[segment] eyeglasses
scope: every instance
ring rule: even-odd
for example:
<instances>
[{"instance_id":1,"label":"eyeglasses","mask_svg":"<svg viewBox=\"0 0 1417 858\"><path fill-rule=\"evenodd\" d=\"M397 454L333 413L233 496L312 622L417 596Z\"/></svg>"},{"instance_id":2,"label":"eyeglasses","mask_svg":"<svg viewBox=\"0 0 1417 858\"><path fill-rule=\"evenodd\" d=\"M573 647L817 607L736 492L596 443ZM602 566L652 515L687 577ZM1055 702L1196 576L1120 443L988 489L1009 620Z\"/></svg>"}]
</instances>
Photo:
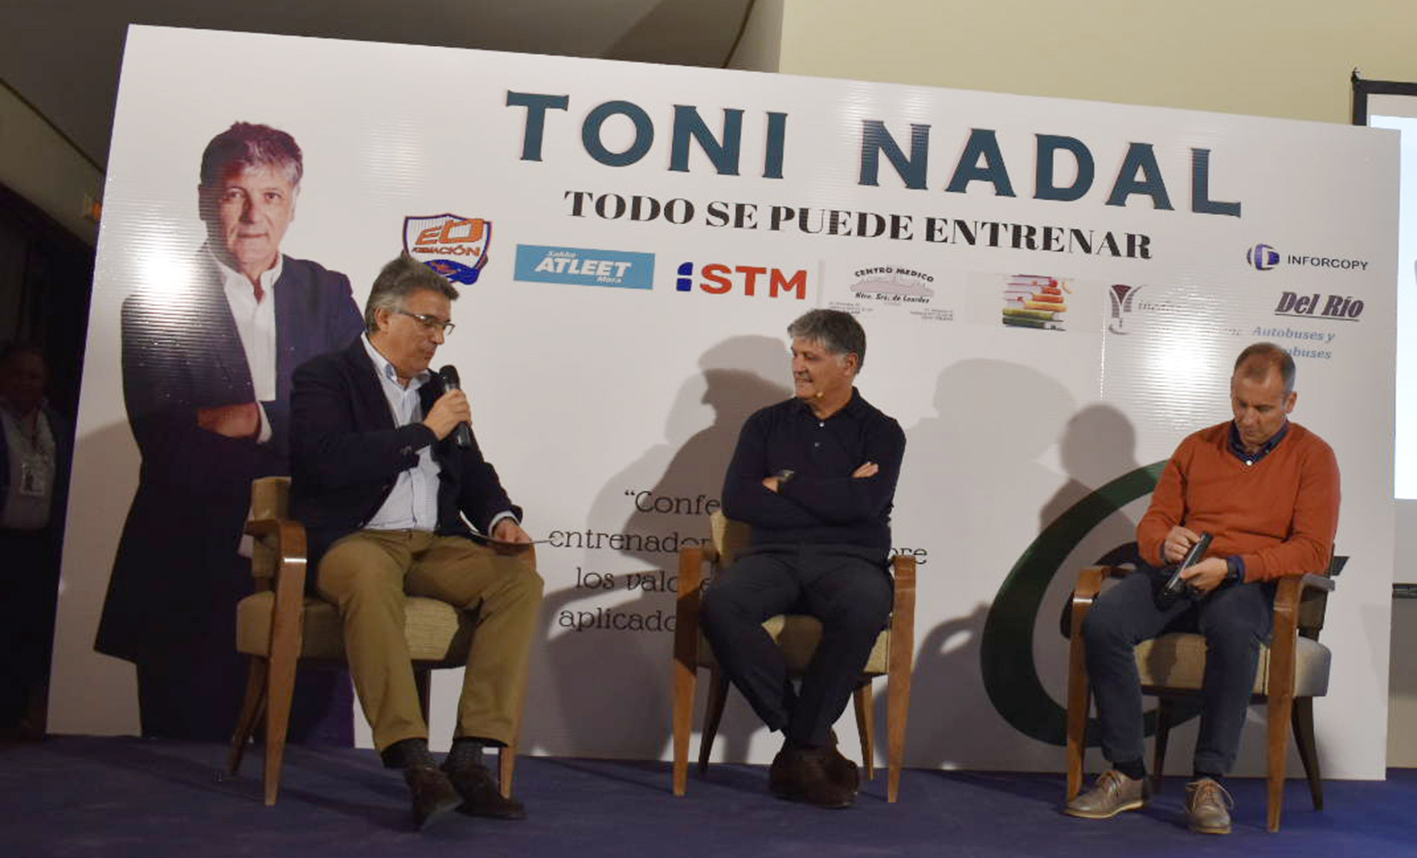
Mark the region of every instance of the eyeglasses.
<instances>
[{"instance_id":1,"label":"eyeglasses","mask_svg":"<svg viewBox=\"0 0 1417 858\"><path fill-rule=\"evenodd\" d=\"M400 308L393 311L399 314L414 318L426 330L431 330L435 328L439 328L445 336L450 336L456 325L450 321L443 321L434 316L423 314L413 313Z\"/></svg>"}]
</instances>

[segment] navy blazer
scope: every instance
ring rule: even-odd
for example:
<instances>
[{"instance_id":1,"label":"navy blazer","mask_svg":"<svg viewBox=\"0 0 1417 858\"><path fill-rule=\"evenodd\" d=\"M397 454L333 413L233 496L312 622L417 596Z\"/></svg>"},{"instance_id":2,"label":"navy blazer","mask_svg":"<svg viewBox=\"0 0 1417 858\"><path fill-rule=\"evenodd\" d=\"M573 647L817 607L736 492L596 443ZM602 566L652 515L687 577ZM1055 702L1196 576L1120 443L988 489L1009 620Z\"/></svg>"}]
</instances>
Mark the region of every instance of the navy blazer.
<instances>
[{"instance_id":1,"label":"navy blazer","mask_svg":"<svg viewBox=\"0 0 1417 858\"><path fill-rule=\"evenodd\" d=\"M469 536L463 514L481 533L488 533L493 517L510 510L520 521L522 510L511 503L492 465L484 460L474 434L470 448L458 448L452 433L439 442L431 429L419 422L397 427L374 365L360 339L343 349L316 358L296 369L291 402L291 513L307 527L310 569L314 569L327 547L339 538L362 528L380 509L402 471L418 466L419 451L432 442L434 460L440 465L437 533ZM444 390L436 374L419 391L425 415Z\"/></svg>"},{"instance_id":2,"label":"navy blazer","mask_svg":"<svg viewBox=\"0 0 1417 858\"><path fill-rule=\"evenodd\" d=\"M251 402L256 398L251 375L218 269L205 253L194 260L197 276L183 289L143 289L126 299L122 311L122 373L129 422L142 457L138 486L120 541L95 645L97 651L134 661L153 661L181 647L232 647L215 629L213 617L233 612L236 598L251 589L249 562L237 554L255 477L287 474L291 380L295 367L314 356L351 342L363 329L363 316L354 302L348 278L309 261L286 257L274 290L277 348L276 399L262 403L273 433L268 442L225 437L197 426L197 411L202 408Z\"/></svg>"}]
</instances>

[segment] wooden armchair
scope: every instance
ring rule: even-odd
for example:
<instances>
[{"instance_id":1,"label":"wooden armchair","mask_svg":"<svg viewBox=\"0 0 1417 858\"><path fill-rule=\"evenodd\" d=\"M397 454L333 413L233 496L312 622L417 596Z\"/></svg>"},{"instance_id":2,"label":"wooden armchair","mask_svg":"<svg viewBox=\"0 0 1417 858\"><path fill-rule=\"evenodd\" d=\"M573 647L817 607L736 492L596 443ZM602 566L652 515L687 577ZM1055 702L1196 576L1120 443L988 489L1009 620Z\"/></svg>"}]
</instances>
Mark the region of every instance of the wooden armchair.
<instances>
[{"instance_id":1,"label":"wooden armchair","mask_svg":"<svg viewBox=\"0 0 1417 858\"><path fill-rule=\"evenodd\" d=\"M335 605L306 594L306 537L303 525L289 518L289 477L269 477L252 481L252 518L245 530L255 538L252 563L256 592L237 605L237 651L251 655L251 669L228 760L229 774L237 774L247 745L258 727L263 724L266 744L264 780L266 806L276 802L298 660L336 665L345 663L341 621ZM439 600L411 596L407 598L405 628L426 719L429 706L430 669L463 667L473 638L474 621L467 613ZM500 787L504 796L510 796L516 750L513 745L500 750Z\"/></svg>"},{"instance_id":2,"label":"wooden armchair","mask_svg":"<svg viewBox=\"0 0 1417 858\"><path fill-rule=\"evenodd\" d=\"M1328 593L1336 587L1332 577L1308 574L1280 579L1276 596L1271 642L1262 646L1251 701L1268 703L1268 829L1279 831L1285 776L1287 744L1286 728L1291 724L1316 811L1323 808L1322 785L1313 727L1313 698L1327 693L1331 661L1330 650L1318 642ZM1136 659L1144 693L1158 696L1158 723L1152 769L1156 791L1160 788L1168 738L1178 698L1199 697L1204 670L1206 645L1200 634L1168 633L1136 646ZM1128 569L1101 566L1082 569L1074 594L1071 609L1067 720L1067 800L1071 801L1081 789L1090 693L1081 628L1106 578L1126 575ZM1342 564L1337 558L1329 574L1336 575Z\"/></svg>"},{"instance_id":3,"label":"wooden armchair","mask_svg":"<svg viewBox=\"0 0 1417 858\"><path fill-rule=\"evenodd\" d=\"M698 614L704 584L703 565L706 560L715 568L726 568L749 542L750 527L716 512L711 517L712 546L681 547L673 661L673 793L681 797L686 791L689 745L698 668L710 670L710 684L699 756L700 775L706 772L729 686L699 625ZM893 557L894 605L889 627L879 634L853 698L866 777L873 780L873 716L871 682L876 676L888 676L888 802L897 801L909 703L914 639L915 557ZM810 661L822 634L819 621L806 615L778 615L763 624L784 651L790 672L801 673Z\"/></svg>"}]
</instances>

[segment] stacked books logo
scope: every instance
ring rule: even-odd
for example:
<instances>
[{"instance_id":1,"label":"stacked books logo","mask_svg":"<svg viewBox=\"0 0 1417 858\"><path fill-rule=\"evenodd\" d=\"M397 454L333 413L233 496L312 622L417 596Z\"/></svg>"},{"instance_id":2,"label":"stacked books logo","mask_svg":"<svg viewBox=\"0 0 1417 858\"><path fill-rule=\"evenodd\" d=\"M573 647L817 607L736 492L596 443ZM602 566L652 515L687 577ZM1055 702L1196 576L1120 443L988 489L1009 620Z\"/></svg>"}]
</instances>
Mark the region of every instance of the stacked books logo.
<instances>
[{"instance_id":1,"label":"stacked books logo","mask_svg":"<svg viewBox=\"0 0 1417 858\"><path fill-rule=\"evenodd\" d=\"M1065 281L1059 278L1039 275L1013 275L1007 280L1003 294L1002 322L1005 326L1052 330L1064 330L1063 318L1067 309L1066 295L1072 292Z\"/></svg>"}]
</instances>

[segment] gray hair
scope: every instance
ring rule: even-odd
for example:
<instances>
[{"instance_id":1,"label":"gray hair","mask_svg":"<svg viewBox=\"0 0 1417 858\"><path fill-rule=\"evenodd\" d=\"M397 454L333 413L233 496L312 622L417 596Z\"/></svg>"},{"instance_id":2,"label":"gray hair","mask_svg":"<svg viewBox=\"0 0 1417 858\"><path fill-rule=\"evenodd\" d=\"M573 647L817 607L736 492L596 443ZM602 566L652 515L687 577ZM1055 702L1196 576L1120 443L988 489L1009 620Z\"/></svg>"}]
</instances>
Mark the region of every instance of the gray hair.
<instances>
[{"instance_id":1,"label":"gray hair","mask_svg":"<svg viewBox=\"0 0 1417 858\"><path fill-rule=\"evenodd\" d=\"M1280 346L1270 342L1257 342L1244 349L1237 358L1234 367L1234 374L1255 382L1263 382L1273 368L1280 373L1286 397L1294 391L1296 372L1296 365L1291 355Z\"/></svg>"},{"instance_id":2,"label":"gray hair","mask_svg":"<svg viewBox=\"0 0 1417 858\"><path fill-rule=\"evenodd\" d=\"M303 162L301 149L290 134L263 124L237 122L209 142L203 153L200 170L201 186L213 188L234 168L239 167L242 171L264 167L283 169L292 186L298 186L303 174Z\"/></svg>"},{"instance_id":3,"label":"gray hair","mask_svg":"<svg viewBox=\"0 0 1417 858\"><path fill-rule=\"evenodd\" d=\"M447 279L413 257L406 251L384 266L375 280L368 297L364 313L367 333L378 331L377 310L395 311L401 308L404 299L417 291L430 291L441 294L451 301L456 301L460 294Z\"/></svg>"},{"instance_id":4,"label":"gray hair","mask_svg":"<svg viewBox=\"0 0 1417 858\"><path fill-rule=\"evenodd\" d=\"M790 337L818 342L830 353L838 356L856 354L858 372L863 364L866 347L866 334L854 315L839 310L815 309L804 314L789 325L787 331Z\"/></svg>"}]
</instances>

